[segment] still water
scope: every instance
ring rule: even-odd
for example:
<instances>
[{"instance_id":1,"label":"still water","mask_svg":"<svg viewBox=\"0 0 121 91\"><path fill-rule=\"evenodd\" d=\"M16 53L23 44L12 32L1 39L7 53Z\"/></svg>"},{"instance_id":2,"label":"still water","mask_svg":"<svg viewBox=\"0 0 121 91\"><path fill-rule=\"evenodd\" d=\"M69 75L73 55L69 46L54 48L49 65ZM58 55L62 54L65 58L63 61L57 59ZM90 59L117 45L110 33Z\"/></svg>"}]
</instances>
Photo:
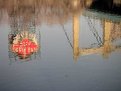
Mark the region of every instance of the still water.
<instances>
[{"instance_id":1,"label":"still water","mask_svg":"<svg viewBox=\"0 0 121 91\"><path fill-rule=\"evenodd\" d=\"M107 0L106 2L103 0L102 1L98 0L0 0L0 48L0 91L120 91L121 89L121 26L121 16L120 12L121 8L121 0ZM98 6L99 3L108 8Z\"/></svg>"}]
</instances>

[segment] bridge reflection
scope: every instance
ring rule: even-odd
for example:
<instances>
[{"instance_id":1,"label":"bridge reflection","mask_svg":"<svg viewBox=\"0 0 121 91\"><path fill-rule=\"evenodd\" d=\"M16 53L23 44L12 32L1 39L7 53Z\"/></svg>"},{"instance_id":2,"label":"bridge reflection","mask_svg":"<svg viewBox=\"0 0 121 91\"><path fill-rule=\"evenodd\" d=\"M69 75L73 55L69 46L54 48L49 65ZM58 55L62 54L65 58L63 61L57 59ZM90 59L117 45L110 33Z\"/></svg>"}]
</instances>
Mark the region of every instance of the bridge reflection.
<instances>
[{"instance_id":1,"label":"bridge reflection","mask_svg":"<svg viewBox=\"0 0 121 91\"><path fill-rule=\"evenodd\" d=\"M88 12L88 10L83 12L86 14L83 15L86 17L88 17L88 22L91 22L89 21L89 16L92 20L93 18L93 21L98 20L102 23L103 31L103 42L99 47L95 48L79 48L79 31L81 31L80 28L81 30L80 25L80 15L76 14L74 14L73 19L73 51L74 59L77 60L79 56L87 55L91 54L95 54L99 53L103 55L104 58L108 58L111 53L111 52L121 50L121 45L113 45L113 40L116 40L117 38L121 38L121 30L120 32L121 28L121 18L116 16L116 15L110 18L103 17L97 16L101 14L98 13L102 13L100 12L96 12L97 14L96 16L93 16L88 13L87 13L84 12ZM113 19L117 17L119 19ZM92 26L94 25L91 23L92 24L91 26ZM94 13L93 10L92 13ZM109 14L104 14L107 15ZM110 14L109 17L111 16ZM87 23L89 24L90 24L90 23Z\"/></svg>"}]
</instances>

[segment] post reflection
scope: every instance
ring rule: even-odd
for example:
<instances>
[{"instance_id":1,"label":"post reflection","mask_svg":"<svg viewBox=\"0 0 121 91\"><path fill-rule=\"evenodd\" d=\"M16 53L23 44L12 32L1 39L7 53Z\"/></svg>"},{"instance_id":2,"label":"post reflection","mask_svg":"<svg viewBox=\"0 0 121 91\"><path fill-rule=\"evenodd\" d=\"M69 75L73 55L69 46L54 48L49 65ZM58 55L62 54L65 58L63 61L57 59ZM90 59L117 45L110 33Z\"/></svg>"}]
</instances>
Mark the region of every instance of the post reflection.
<instances>
[{"instance_id":1,"label":"post reflection","mask_svg":"<svg viewBox=\"0 0 121 91\"><path fill-rule=\"evenodd\" d=\"M93 9L91 12L96 9L99 2L103 3L108 6L107 2L103 2L99 0L0 0L0 18L1 20L4 15L5 14L1 11L5 11L7 12L8 20L10 28L9 39L9 48L10 52L9 53L10 58L13 57L17 57L20 59L27 59L31 57L31 55L38 53L39 50L40 52L40 36L37 32L36 27L41 27L42 23L53 25L51 24L58 24L63 25L69 21L69 19L72 19L73 27L73 56L76 61L80 57L78 56L93 54L97 53L101 53L104 58L108 58L112 51L121 50L120 46L113 45L113 40L120 38L121 34L119 30L118 32L117 29L121 30L121 22L115 20L114 16L112 20L105 17L97 19L102 22L103 32L103 39L99 46L96 48L80 48L79 45L79 31L81 31L80 24L80 16L82 15L86 17L90 17L95 20L94 16L93 18L93 13L91 14L88 13L84 14L85 11L89 9ZM118 9L120 8L120 3L118 0L116 1L114 0L112 5L110 2L109 4L116 7L113 7L113 11L115 8ZM100 11L104 11L102 7ZM112 9L110 5L109 9L111 10ZM105 12L107 13L111 13L113 12ZM116 14L120 14L121 13L117 13ZM115 13L114 11L113 14L115 14Z\"/></svg>"}]
</instances>

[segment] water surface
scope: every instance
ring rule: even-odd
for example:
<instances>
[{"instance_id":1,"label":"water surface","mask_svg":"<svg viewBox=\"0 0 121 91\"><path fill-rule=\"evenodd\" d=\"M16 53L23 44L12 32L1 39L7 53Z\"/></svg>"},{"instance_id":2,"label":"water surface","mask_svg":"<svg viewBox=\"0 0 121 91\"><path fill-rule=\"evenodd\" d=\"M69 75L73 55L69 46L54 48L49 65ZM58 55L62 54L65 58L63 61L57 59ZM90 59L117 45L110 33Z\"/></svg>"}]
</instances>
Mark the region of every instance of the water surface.
<instances>
[{"instance_id":1,"label":"water surface","mask_svg":"<svg viewBox=\"0 0 121 91\"><path fill-rule=\"evenodd\" d=\"M79 0L26 0L28 1L22 0L0 0L0 36L1 45L0 50L0 91L90 91L120 91L121 89L121 35L121 17L120 13L109 12L103 8L99 9L94 7L95 2L88 0L83 1ZM114 0L113 4L116 8L120 9L120 2ZM32 44L22 42L24 39L28 39ZM109 10L112 10L109 3ZM102 2L106 5L107 3Z\"/></svg>"}]
</instances>

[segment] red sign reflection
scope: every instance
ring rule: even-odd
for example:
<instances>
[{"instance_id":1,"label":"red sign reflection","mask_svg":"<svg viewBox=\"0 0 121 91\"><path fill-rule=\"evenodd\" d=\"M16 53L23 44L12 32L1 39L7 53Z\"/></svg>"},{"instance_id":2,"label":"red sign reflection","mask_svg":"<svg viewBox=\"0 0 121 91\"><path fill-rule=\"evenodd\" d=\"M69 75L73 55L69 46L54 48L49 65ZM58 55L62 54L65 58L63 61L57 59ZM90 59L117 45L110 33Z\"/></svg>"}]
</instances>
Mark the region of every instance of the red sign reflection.
<instances>
[{"instance_id":1,"label":"red sign reflection","mask_svg":"<svg viewBox=\"0 0 121 91\"><path fill-rule=\"evenodd\" d=\"M18 54L19 55L20 55L24 58L28 56L29 55L30 55L38 50L38 45L30 40L28 39L24 39L20 41L16 44L13 44L12 47L12 51Z\"/></svg>"}]
</instances>

